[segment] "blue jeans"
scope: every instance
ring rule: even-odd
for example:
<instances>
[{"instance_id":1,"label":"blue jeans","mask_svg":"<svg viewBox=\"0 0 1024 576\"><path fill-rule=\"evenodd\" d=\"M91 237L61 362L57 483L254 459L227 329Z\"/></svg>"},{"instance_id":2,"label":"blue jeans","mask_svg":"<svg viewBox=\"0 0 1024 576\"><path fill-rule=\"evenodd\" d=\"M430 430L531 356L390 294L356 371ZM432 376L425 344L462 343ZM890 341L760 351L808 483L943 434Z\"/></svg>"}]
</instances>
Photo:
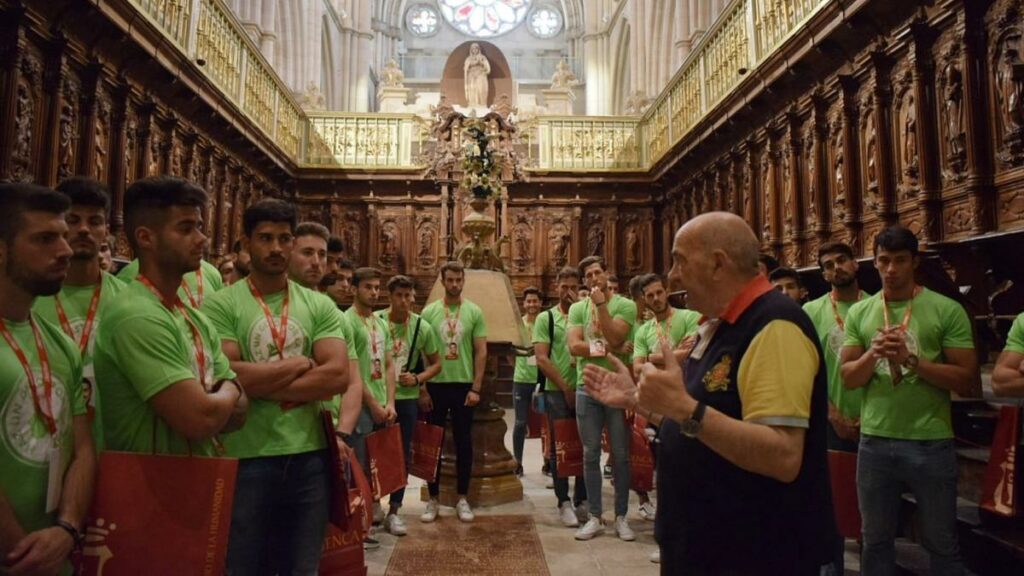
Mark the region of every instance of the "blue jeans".
<instances>
[{"instance_id":1,"label":"blue jeans","mask_svg":"<svg viewBox=\"0 0 1024 576\"><path fill-rule=\"evenodd\" d=\"M524 445L527 433L527 425L528 415L532 399L533 392L536 388L536 383L527 383L515 382L513 385L513 399L515 420L513 430L513 449L514 457L518 466L522 466Z\"/></svg>"},{"instance_id":2,"label":"blue jeans","mask_svg":"<svg viewBox=\"0 0 1024 576\"><path fill-rule=\"evenodd\" d=\"M574 415L570 412L562 391L545 391L546 413L548 421L549 438L554 438L554 420L573 419ZM568 478L560 475L557 468L557 461L554 451L554 443L550 442L550 451L546 456L549 460L549 464L553 480L554 488L559 508L565 502L570 500L568 492ZM575 477L574 490L572 501L574 506L577 506L588 499L584 479L580 477Z\"/></svg>"},{"instance_id":3,"label":"blue jeans","mask_svg":"<svg viewBox=\"0 0 1024 576\"><path fill-rule=\"evenodd\" d=\"M374 431L374 422L367 407L363 405L355 427L351 436L352 443L351 447L355 453L357 459L362 466L367 477L370 478L370 472L368 455L366 447L366 437Z\"/></svg>"},{"instance_id":4,"label":"blue jeans","mask_svg":"<svg viewBox=\"0 0 1024 576\"><path fill-rule=\"evenodd\" d=\"M957 476L958 467L952 439L920 441L891 439L861 434L857 471L858 496L862 518L863 545L862 572L867 575L892 575L896 573L894 540L896 536L903 485L908 486L916 499L922 533L922 544L930 554L932 575L963 575L965 571L958 544L956 520Z\"/></svg>"},{"instance_id":5,"label":"blue jeans","mask_svg":"<svg viewBox=\"0 0 1024 576\"><path fill-rule=\"evenodd\" d=\"M411 458L411 443L419 410L417 399L408 399L406 400L396 400L395 405L397 416L397 420L400 426L401 430L403 449L406 465L407 475L408 477L408 469ZM391 494L389 502L392 507L400 507L404 499L405 489L404 487L397 490Z\"/></svg>"},{"instance_id":6,"label":"blue jeans","mask_svg":"<svg viewBox=\"0 0 1024 576\"><path fill-rule=\"evenodd\" d=\"M601 440L602 430L607 426L611 445L615 494L615 516L623 516L627 515L630 484L629 449L630 437L623 410L609 407L592 398L583 391L578 391L576 398L577 421L584 454L584 476L590 511L591 515L600 517L603 511L602 502Z\"/></svg>"},{"instance_id":7,"label":"blue jeans","mask_svg":"<svg viewBox=\"0 0 1024 576\"><path fill-rule=\"evenodd\" d=\"M328 519L330 496L329 463L326 449L299 454L239 460L227 556L227 574L238 576L272 574L295 576L316 576Z\"/></svg>"}]
</instances>

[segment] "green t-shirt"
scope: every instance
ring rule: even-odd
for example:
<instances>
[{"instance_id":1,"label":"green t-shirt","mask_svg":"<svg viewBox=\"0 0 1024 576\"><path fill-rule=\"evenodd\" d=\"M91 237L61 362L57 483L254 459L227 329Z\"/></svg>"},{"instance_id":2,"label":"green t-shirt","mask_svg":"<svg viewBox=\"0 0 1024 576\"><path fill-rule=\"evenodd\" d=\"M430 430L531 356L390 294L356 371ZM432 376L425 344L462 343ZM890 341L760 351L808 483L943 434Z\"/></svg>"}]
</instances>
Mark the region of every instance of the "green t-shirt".
<instances>
[{"instance_id":1,"label":"green t-shirt","mask_svg":"<svg viewBox=\"0 0 1024 576\"><path fill-rule=\"evenodd\" d=\"M445 306L443 300L437 300L426 306L420 315L431 324L439 338L440 354L442 370L432 381L440 383L472 383L474 375L473 346L473 338L486 338L486 327L482 311L478 306L469 300L463 299L461 306Z\"/></svg>"},{"instance_id":2,"label":"green t-shirt","mask_svg":"<svg viewBox=\"0 0 1024 576\"><path fill-rule=\"evenodd\" d=\"M513 381L516 383L524 383L535 384L538 379L538 371L536 357L532 352L529 356L517 356L515 360L515 365ZM525 327L526 334L532 337L534 329L535 321L530 323L525 315L522 319Z\"/></svg>"},{"instance_id":3,"label":"green t-shirt","mask_svg":"<svg viewBox=\"0 0 1024 576\"><path fill-rule=\"evenodd\" d=\"M1016 317L1010 329L1004 351L1014 352L1024 354L1024 312Z\"/></svg>"},{"instance_id":4,"label":"green t-shirt","mask_svg":"<svg viewBox=\"0 0 1024 576\"><path fill-rule=\"evenodd\" d=\"M73 454L74 444L73 417L87 414L81 382L81 362L78 349L59 327L48 322L33 311L33 316L41 334L50 364L53 381L52 404L57 431L54 437L50 435L45 422L36 412L32 394L24 369L6 340L0 338L0 446L0 489L12 506L15 518L27 533L53 526L57 513L46 513L50 452L59 451L65 473ZM34 369L35 381L39 394L44 391L36 344L30 322L6 322L6 326Z\"/></svg>"},{"instance_id":5,"label":"green t-shirt","mask_svg":"<svg viewBox=\"0 0 1024 576\"><path fill-rule=\"evenodd\" d=\"M951 419L949 391L928 384L915 372L903 367L904 377L895 387L892 383L887 362L879 361L871 378L866 386L861 415L861 430L864 434L906 440L932 440L953 438ZM906 336L909 351L922 359L934 362L944 362L943 348L974 349L970 320L963 307L958 302L924 288L912 301L890 302L888 307L891 325L901 324L908 305L912 302L912 311ZM872 339L884 324L882 300L880 292L853 305L847 314L844 346L860 346L868 350Z\"/></svg>"},{"instance_id":6,"label":"green t-shirt","mask_svg":"<svg viewBox=\"0 0 1024 576\"><path fill-rule=\"evenodd\" d=\"M439 353L439 343L435 332L432 326L418 315L410 312L409 317L404 324L394 324L388 317L390 309L377 312L378 317L382 318L387 324L390 338L393 364L396 377L396 400L416 400L419 396L419 389L414 386L401 386L398 381L398 375L404 372L411 372L416 366L418 359L426 355ZM410 356L410 348L412 344L415 335L415 349ZM419 334L415 334L417 324L419 324Z\"/></svg>"},{"instance_id":7,"label":"green t-shirt","mask_svg":"<svg viewBox=\"0 0 1024 576\"><path fill-rule=\"evenodd\" d=\"M125 284L109 273L102 273L101 280L100 296L86 348L82 356L82 382L83 392L92 424L93 437L97 453L104 449L104 440L101 415L102 403L97 390L93 358L100 322L101 311L111 304L124 288ZM80 342L94 292L95 286L72 286L65 283L57 296L37 297L33 305L33 311L54 325L63 329L56 305L58 298L73 334L72 339L76 344Z\"/></svg>"},{"instance_id":8,"label":"green t-shirt","mask_svg":"<svg viewBox=\"0 0 1024 576\"><path fill-rule=\"evenodd\" d=\"M549 345L549 357L558 370L560 375L571 388L575 389L577 384L576 367L569 352L567 336L567 328L568 316L562 313L558 306L541 313L537 318L533 328L532 341L534 345L541 343ZM550 391L559 391L557 385L550 379L546 379L545 390ZM554 317L554 344L551 340L552 333L551 324L552 316Z\"/></svg>"},{"instance_id":9,"label":"green t-shirt","mask_svg":"<svg viewBox=\"0 0 1024 576\"><path fill-rule=\"evenodd\" d=\"M667 329L670 345L674 348L685 338L696 333L701 315L691 310L673 308L671 316L660 324L662 333ZM634 339L634 346L633 359L645 359L652 354L661 354L661 345L659 339L659 330L655 328L656 319L651 319L640 326L636 331Z\"/></svg>"},{"instance_id":10,"label":"green t-shirt","mask_svg":"<svg viewBox=\"0 0 1024 576\"><path fill-rule=\"evenodd\" d=\"M325 442L319 418L320 402L308 402L296 407L283 408L278 401L251 398L245 428L224 436L224 444L228 455L242 459L303 453L325 448ZM238 282L207 298L201 311L207 315L222 339L237 342L241 351L242 361L258 363L279 361L280 355L262 307L253 296L247 282ZM311 358L314 343L329 338L344 339L343 323L328 299L289 280L289 306L283 355L287 358L303 356ZM282 307L286 290L263 296L272 314L275 330L280 327Z\"/></svg>"},{"instance_id":11,"label":"green t-shirt","mask_svg":"<svg viewBox=\"0 0 1024 576\"><path fill-rule=\"evenodd\" d=\"M169 427L147 403L151 398L176 383L196 378L200 375L191 328L180 311L168 309L143 283L133 281L123 289L119 298L101 312L103 330L99 333L94 362L98 386L103 402L102 417L107 449L140 453L189 454L189 440ZM206 360L204 383L209 387L221 379L236 377L223 353L217 333L204 315L186 305L187 315L200 333ZM199 455L215 455L213 444L208 440L191 443L191 453Z\"/></svg>"},{"instance_id":12,"label":"green t-shirt","mask_svg":"<svg viewBox=\"0 0 1024 576\"><path fill-rule=\"evenodd\" d=\"M386 321L372 313L366 318L359 315L356 306L352 306L345 313L352 332L352 346L357 352L359 363L360 375L366 387L381 406L387 405L386 360L387 355L391 352L391 341Z\"/></svg>"},{"instance_id":13,"label":"green t-shirt","mask_svg":"<svg viewBox=\"0 0 1024 576\"><path fill-rule=\"evenodd\" d=\"M194 303L194 307L201 307L206 298L224 288L223 280L218 268L205 260L201 260L200 267L203 286L199 290L199 274L195 272L190 272L184 275L183 279L188 288L187 292L184 288L178 290L178 294L183 302L190 305ZM125 283L129 283L135 279L139 272L139 259L134 259L117 273L117 278Z\"/></svg>"},{"instance_id":14,"label":"green t-shirt","mask_svg":"<svg viewBox=\"0 0 1024 576\"><path fill-rule=\"evenodd\" d=\"M592 318L592 309L591 300L587 298L573 304L570 308L568 321L570 328L582 328L585 343L600 339L605 340L605 346L607 351L607 339L600 334L599 328L596 324L596 316ZM637 308L634 302L616 293L607 303L608 312L613 319L621 319L627 322L631 330L636 323ZM606 358L587 358L579 358L577 365L577 373L578 387L582 387L582 378L585 365L592 364L612 370L612 363ZM621 360L627 364L631 359L619 356Z\"/></svg>"},{"instance_id":15,"label":"green t-shirt","mask_svg":"<svg viewBox=\"0 0 1024 576\"><path fill-rule=\"evenodd\" d=\"M828 380L828 399L846 418L860 418L865 388L847 389L843 384L841 374L840 352L845 338L845 329L836 322L829 292L821 297L805 304L803 308L813 323L824 353ZM836 309L840 318L845 321L851 307L856 303L849 301L836 301ZM868 296L862 291L858 301Z\"/></svg>"}]
</instances>

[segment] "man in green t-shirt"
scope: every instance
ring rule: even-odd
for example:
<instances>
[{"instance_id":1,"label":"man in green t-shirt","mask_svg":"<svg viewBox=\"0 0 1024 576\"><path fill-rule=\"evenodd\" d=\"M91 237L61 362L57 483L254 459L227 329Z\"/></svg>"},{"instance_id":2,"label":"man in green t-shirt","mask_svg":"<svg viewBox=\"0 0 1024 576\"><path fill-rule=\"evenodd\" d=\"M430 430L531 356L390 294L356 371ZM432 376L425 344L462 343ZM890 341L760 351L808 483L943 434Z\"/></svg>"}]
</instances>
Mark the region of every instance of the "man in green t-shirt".
<instances>
[{"instance_id":1,"label":"man in green t-shirt","mask_svg":"<svg viewBox=\"0 0 1024 576\"><path fill-rule=\"evenodd\" d=\"M411 459L411 442L421 404L426 412L431 412L430 398L425 389L426 383L440 372L441 366L437 336L432 326L410 310L415 298L415 285L412 279L403 275L394 275L387 284L391 307L376 314L386 323L391 345L389 351L394 369L396 388L394 405L398 423L401 427L403 447L407 466ZM401 488L390 495L390 508L384 522L385 529L393 535L400 536L407 534L407 528L398 513L404 499L405 488Z\"/></svg>"},{"instance_id":2,"label":"man in green t-shirt","mask_svg":"<svg viewBox=\"0 0 1024 576\"><path fill-rule=\"evenodd\" d=\"M103 450L102 418L96 412L102 408L97 389L93 359L101 312L112 303L124 287L123 283L113 276L102 271L99 248L107 240L110 197L104 184L85 178L73 177L61 182L56 189L71 199L71 207L65 216L68 227L66 238L73 251L67 276L58 294L37 298L32 309L42 317L61 329L78 345L83 361L82 384L97 453Z\"/></svg>"},{"instance_id":3,"label":"man in green t-shirt","mask_svg":"<svg viewBox=\"0 0 1024 576\"><path fill-rule=\"evenodd\" d=\"M1016 317L1010 329L1005 346L997 361L992 374L992 389L999 396L1024 396L1024 313Z\"/></svg>"},{"instance_id":4,"label":"man in green t-shirt","mask_svg":"<svg viewBox=\"0 0 1024 576\"><path fill-rule=\"evenodd\" d=\"M520 478L523 474L522 459L527 430L527 421L533 393L537 386L537 364L535 354L516 356L513 380L513 400L515 417L513 431L513 452L516 463L515 474ZM527 334L532 336L534 324L541 307L541 297L540 290L534 287L529 287L524 290L523 303L525 314L522 319Z\"/></svg>"},{"instance_id":5,"label":"man in green t-shirt","mask_svg":"<svg viewBox=\"0 0 1024 576\"><path fill-rule=\"evenodd\" d=\"M615 491L615 519L614 528L618 537L625 541L635 541L635 536L626 519L630 485L629 454L630 432L622 409L607 406L590 396L580 384L583 369L591 364L611 369L612 365L606 357L614 350L622 349L636 321L636 305L625 297L610 293L607 288L607 271L604 259L598 256L589 256L580 262L579 269L591 291L588 299L574 303L570 309L568 339L571 353L578 358L577 371L577 419L584 450L584 473L591 517L574 535L578 540L588 540L605 531L602 517L602 478L600 463L602 431L607 427L611 445Z\"/></svg>"},{"instance_id":6,"label":"man in green t-shirt","mask_svg":"<svg viewBox=\"0 0 1024 576\"><path fill-rule=\"evenodd\" d=\"M677 362L683 362L689 351L692 336L696 335L700 318L700 314L695 311L671 307L668 302L668 295L663 277L657 274L647 274L641 277L640 286L644 297L646 309L654 316L637 328L634 339L633 358L634 374L639 373L639 368L645 363L650 362L659 367L665 367L665 361L661 352L661 340L667 339L673 349L673 356Z\"/></svg>"},{"instance_id":7,"label":"man in green t-shirt","mask_svg":"<svg viewBox=\"0 0 1024 576\"><path fill-rule=\"evenodd\" d=\"M203 259L198 268L185 274L179 289L179 296L182 301L196 309L200 309L206 298L224 287L224 281L217 267ZM124 283L129 283L140 273L139 260L136 258L123 267L115 276Z\"/></svg>"},{"instance_id":8,"label":"man in green t-shirt","mask_svg":"<svg viewBox=\"0 0 1024 576\"><path fill-rule=\"evenodd\" d=\"M65 239L67 229L64 214L70 206L67 197L52 190L28 184L0 184L0 304L0 427L0 572L7 574L71 574L68 555L82 544L85 518L91 501L96 468L96 459L82 387L80 354L73 342L56 327L31 310L34 297L57 294L67 272L72 251Z\"/></svg>"},{"instance_id":9,"label":"man in green t-shirt","mask_svg":"<svg viewBox=\"0 0 1024 576\"><path fill-rule=\"evenodd\" d=\"M140 453L218 455L223 453L219 435L239 428L244 424L249 403L220 348L220 341L206 317L180 299L178 293L183 274L197 269L208 239L202 232L202 211L208 200L206 192L181 178L153 177L134 182L125 193L124 206L126 237L139 259L139 272L116 300L103 310L94 359L98 387L103 404L101 412L107 449Z\"/></svg>"},{"instance_id":10,"label":"man in green t-shirt","mask_svg":"<svg viewBox=\"0 0 1024 576\"><path fill-rule=\"evenodd\" d=\"M567 336L569 310L575 302L579 287L579 273L576 268L567 266L560 270L555 279L558 301L556 305L538 316L533 328L532 337L538 368L544 379L545 406L549 429L549 437L555 438L554 420L575 419L577 374L573 359L569 351ZM588 514L585 506L587 498L585 482L582 477L575 477L573 498L570 502L568 490L568 478L558 474L555 442L550 442L547 457L556 495L560 521L567 527L578 527L580 522L585 522Z\"/></svg>"},{"instance_id":11,"label":"man in green t-shirt","mask_svg":"<svg viewBox=\"0 0 1024 576\"><path fill-rule=\"evenodd\" d=\"M864 574L883 574L895 571L895 539L903 484L911 489L923 519L921 540L931 557L932 572L947 574L965 573L957 538L956 513L957 483L957 457L954 449L949 392L970 396L980 394L980 380L970 321L963 307L954 301L916 284L914 275L919 264L918 241L912 232L898 225L881 230L874 242L875 266L882 279L882 291L851 306L845 321L845 339L841 354L841 376L848 389L864 388L857 475L858 495L863 523L862 565Z\"/></svg>"},{"instance_id":12,"label":"man in green t-shirt","mask_svg":"<svg viewBox=\"0 0 1024 576\"><path fill-rule=\"evenodd\" d=\"M445 292L444 297L426 306L422 312L423 319L430 323L438 335L441 348L441 371L428 383L427 390L433 409L430 413L431 424L444 426L451 412L453 437L456 448L456 466L458 502L456 507L459 520L470 523L474 518L474 514L466 498L471 480L473 452L471 431L474 409L479 402L487 356L486 327L482 311L476 304L462 297L465 280L465 270L458 262L447 262L440 269L439 273ZM420 521L433 522L437 518L439 506L437 499L440 488L436 478L428 486L430 498Z\"/></svg>"},{"instance_id":13,"label":"man in green t-shirt","mask_svg":"<svg viewBox=\"0 0 1024 576\"><path fill-rule=\"evenodd\" d=\"M278 199L264 199L248 207L243 214L243 246L251 255L251 276L207 298L202 309L220 333L223 351L253 400L246 428L224 438L228 454L240 458L227 555L228 573L247 574L265 572L315 574L327 525L330 499L330 469L326 442L335 440L324 436L320 416L321 406L345 391L347 384L348 355L342 323L328 299L287 279L297 220L294 206ZM268 555L267 542L275 542Z\"/></svg>"}]
</instances>

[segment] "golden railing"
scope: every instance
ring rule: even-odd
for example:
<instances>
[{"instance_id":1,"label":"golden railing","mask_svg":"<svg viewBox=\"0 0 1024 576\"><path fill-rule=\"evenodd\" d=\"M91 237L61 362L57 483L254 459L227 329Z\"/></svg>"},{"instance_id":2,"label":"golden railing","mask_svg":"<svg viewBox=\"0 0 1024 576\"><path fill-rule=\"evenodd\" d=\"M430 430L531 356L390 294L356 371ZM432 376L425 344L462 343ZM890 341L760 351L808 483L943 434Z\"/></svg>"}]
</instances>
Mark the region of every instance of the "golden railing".
<instances>
[{"instance_id":1,"label":"golden railing","mask_svg":"<svg viewBox=\"0 0 1024 576\"><path fill-rule=\"evenodd\" d=\"M748 73L755 69L832 0L734 0L702 39L645 114L639 118L601 117L540 117L521 127L530 170L594 171L599 170L648 170L734 90ZM307 113L300 109L289 89L274 72L222 0L129 0L153 25L164 33L249 119L297 165L320 168L413 168L428 139L421 121L411 115L391 114Z\"/></svg>"}]
</instances>

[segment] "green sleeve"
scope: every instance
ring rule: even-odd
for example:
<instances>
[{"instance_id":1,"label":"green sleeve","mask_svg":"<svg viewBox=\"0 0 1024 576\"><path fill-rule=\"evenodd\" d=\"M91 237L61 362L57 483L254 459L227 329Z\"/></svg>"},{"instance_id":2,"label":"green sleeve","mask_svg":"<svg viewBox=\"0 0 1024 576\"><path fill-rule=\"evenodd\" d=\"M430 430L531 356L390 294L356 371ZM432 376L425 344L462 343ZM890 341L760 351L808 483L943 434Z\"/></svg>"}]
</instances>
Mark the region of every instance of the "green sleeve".
<instances>
[{"instance_id":1,"label":"green sleeve","mask_svg":"<svg viewBox=\"0 0 1024 576\"><path fill-rule=\"evenodd\" d=\"M473 320L474 324L472 334L472 338L486 338L487 334L485 320L481 309L474 307L473 312Z\"/></svg>"},{"instance_id":2,"label":"green sleeve","mask_svg":"<svg viewBox=\"0 0 1024 576\"><path fill-rule=\"evenodd\" d=\"M131 316L131 329L118 325L108 333L110 352L120 371L124 374L143 401L147 401L158 393L178 382L195 379L195 375L187 354L184 354L178 332L179 327L169 320L153 315Z\"/></svg>"},{"instance_id":3,"label":"green sleeve","mask_svg":"<svg viewBox=\"0 0 1024 576\"><path fill-rule=\"evenodd\" d=\"M440 352L439 343L439 339L436 332L431 324L427 320L420 318L420 327L419 342L416 344L422 354L436 354Z\"/></svg>"},{"instance_id":4,"label":"green sleeve","mask_svg":"<svg viewBox=\"0 0 1024 576\"><path fill-rule=\"evenodd\" d=\"M204 260L201 267L202 267L204 278L212 292L218 292L224 288L223 278L216 266Z\"/></svg>"},{"instance_id":5,"label":"green sleeve","mask_svg":"<svg viewBox=\"0 0 1024 576\"><path fill-rule=\"evenodd\" d=\"M651 323L649 322L642 325L637 329L633 340L634 344L633 359L645 359L651 354L648 345L648 336L650 329Z\"/></svg>"},{"instance_id":6,"label":"green sleeve","mask_svg":"<svg viewBox=\"0 0 1024 576\"><path fill-rule=\"evenodd\" d=\"M584 308L586 300L579 303L573 304L570 308L568 321L570 328L577 327L582 328L586 320L585 317L585 310Z\"/></svg>"},{"instance_id":7,"label":"green sleeve","mask_svg":"<svg viewBox=\"0 0 1024 576\"><path fill-rule=\"evenodd\" d=\"M1003 350L1013 352L1024 354L1024 313L1021 313L1014 321L1010 329L1006 345Z\"/></svg>"},{"instance_id":8,"label":"green sleeve","mask_svg":"<svg viewBox=\"0 0 1024 576\"><path fill-rule=\"evenodd\" d=\"M76 348L69 356L71 363L71 380L68 384L68 388L71 395L71 408L73 416L80 416L88 413L88 407L86 402L82 385L83 379L83 367L81 358Z\"/></svg>"},{"instance_id":9,"label":"green sleeve","mask_svg":"<svg viewBox=\"0 0 1024 576\"><path fill-rule=\"evenodd\" d=\"M338 319L342 326L342 330L346 344L349 360L358 360L358 352L355 344L352 325L344 313L336 307L334 309L334 314Z\"/></svg>"},{"instance_id":10,"label":"green sleeve","mask_svg":"<svg viewBox=\"0 0 1024 576\"><path fill-rule=\"evenodd\" d=\"M959 304L954 301L949 304L948 313L943 314L946 320L946 324L943 335L942 348L968 349L974 349L975 347L970 321L965 309Z\"/></svg>"},{"instance_id":11,"label":"green sleeve","mask_svg":"<svg viewBox=\"0 0 1024 576\"><path fill-rule=\"evenodd\" d=\"M534 325L532 337L532 342L535 344L540 343L551 344L549 336L550 328L549 328L552 315L551 311L541 312Z\"/></svg>"},{"instance_id":12,"label":"green sleeve","mask_svg":"<svg viewBox=\"0 0 1024 576\"><path fill-rule=\"evenodd\" d=\"M229 360L223 352L221 345L221 339L209 319L205 317L201 314L197 314L203 323L210 340L209 344L214 357L213 373L216 381L227 379L233 379L237 377L236 373L231 369Z\"/></svg>"},{"instance_id":13,"label":"green sleeve","mask_svg":"<svg viewBox=\"0 0 1024 576\"><path fill-rule=\"evenodd\" d=\"M620 301L621 303L616 309L613 315L613 319L623 319L632 327L636 325L637 315L637 307L635 303L628 299L622 297Z\"/></svg>"},{"instance_id":14,"label":"green sleeve","mask_svg":"<svg viewBox=\"0 0 1024 576\"><path fill-rule=\"evenodd\" d=\"M699 330L701 314L693 312L686 316L687 326L683 338L695 335Z\"/></svg>"},{"instance_id":15,"label":"green sleeve","mask_svg":"<svg viewBox=\"0 0 1024 576\"><path fill-rule=\"evenodd\" d=\"M138 274L139 268L139 260L134 259L122 268L115 276L126 284L127 284L134 280Z\"/></svg>"},{"instance_id":16,"label":"green sleeve","mask_svg":"<svg viewBox=\"0 0 1024 576\"><path fill-rule=\"evenodd\" d=\"M859 346L867 348L870 344L861 340L860 327L861 316L868 308L869 301L866 300L858 303L851 307L845 320L845 336L843 346Z\"/></svg>"},{"instance_id":17,"label":"green sleeve","mask_svg":"<svg viewBox=\"0 0 1024 576\"><path fill-rule=\"evenodd\" d=\"M323 339L334 338L338 338L347 341L344 327L343 320L339 320L339 315L336 307L330 305L326 298L310 298L310 304L314 306L313 315L314 322L313 331L311 338L313 343Z\"/></svg>"},{"instance_id":18,"label":"green sleeve","mask_svg":"<svg viewBox=\"0 0 1024 576\"><path fill-rule=\"evenodd\" d=\"M238 342L239 338L236 331L236 316L232 313L232 309L226 293L219 293L205 299L201 308L201 312L205 315L215 329L221 340L234 341Z\"/></svg>"}]
</instances>

